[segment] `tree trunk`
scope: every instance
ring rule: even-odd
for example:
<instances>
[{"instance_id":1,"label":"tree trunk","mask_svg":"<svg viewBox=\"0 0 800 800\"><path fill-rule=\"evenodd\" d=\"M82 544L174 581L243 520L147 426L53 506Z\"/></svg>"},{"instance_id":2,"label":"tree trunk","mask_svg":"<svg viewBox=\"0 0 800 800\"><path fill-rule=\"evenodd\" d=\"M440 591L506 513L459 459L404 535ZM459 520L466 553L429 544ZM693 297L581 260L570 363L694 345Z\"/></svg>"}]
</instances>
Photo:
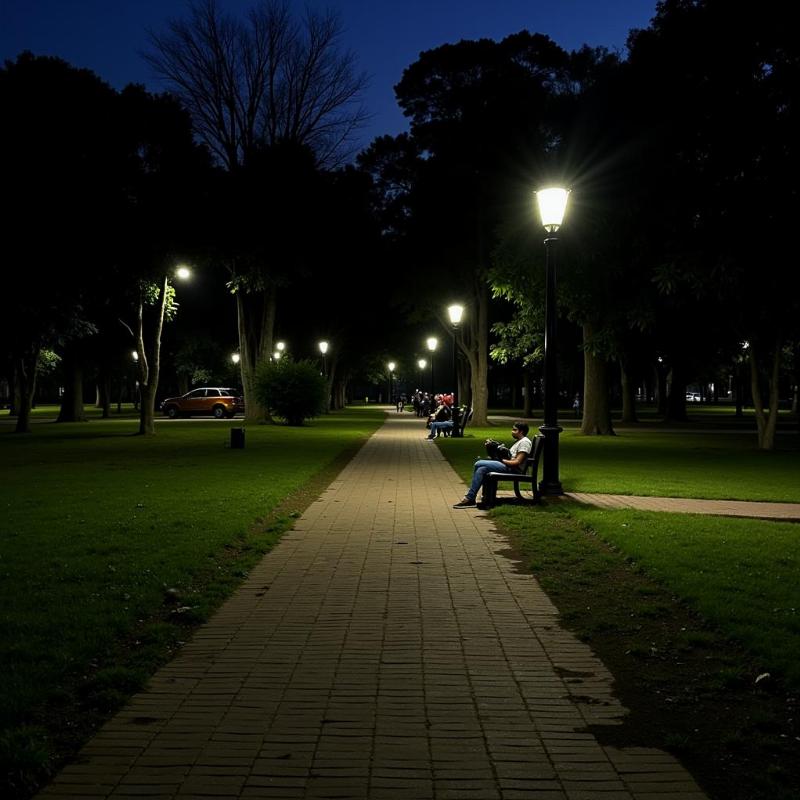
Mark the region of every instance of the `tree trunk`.
<instances>
[{"instance_id":1,"label":"tree trunk","mask_svg":"<svg viewBox=\"0 0 800 800\"><path fill-rule=\"evenodd\" d=\"M16 374L16 367L13 357L10 362L8 371L9 387L9 416L17 416L17 410L19 407L19 397L18 380Z\"/></svg>"},{"instance_id":2,"label":"tree trunk","mask_svg":"<svg viewBox=\"0 0 800 800\"><path fill-rule=\"evenodd\" d=\"M738 357L734 366L734 381L735 403L735 416L739 418L743 417L743 407L744 379L742 373L742 366L741 361Z\"/></svg>"},{"instance_id":3,"label":"tree trunk","mask_svg":"<svg viewBox=\"0 0 800 800\"><path fill-rule=\"evenodd\" d=\"M523 369L524 402L523 417L527 419L533 417L533 384L531 372L527 369Z\"/></svg>"},{"instance_id":4,"label":"tree trunk","mask_svg":"<svg viewBox=\"0 0 800 800\"><path fill-rule=\"evenodd\" d=\"M667 399L665 420L681 422L687 421L686 404L686 381L681 367L677 365L673 365L671 371L669 388L667 394Z\"/></svg>"},{"instance_id":5,"label":"tree trunk","mask_svg":"<svg viewBox=\"0 0 800 800\"><path fill-rule=\"evenodd\" d=\"M343 376L339 376L334 383L332 389L332 408L335 410L340 410L346 407L347 378Z\"/></svg>"},{"instance_id":6,"label":"tree trunk","mask_svg":"<svg viewBox=\"0 0 800 800\"><path fill-rule=\"evenodd\" d=\"M112 389L111 375L107 364L100 365L97 385L98 401L98 405L101 409L101 419L107 419L110 417L110 413Z\"/></svg>"},{"instance_id":7,"label":"tree trunk","mask_svg":"<svg viewBox=\"0 0 800 800\"><path fill-rule=\"evenodd\" d=\"M83 374L82 363L74 344L68 344L62 361L64 372L64 392L62 396L60 410L57 422L85 422L87 418L84 412L83 381Z\"/></svg>"},{"instance_id":8,"label":"tree trunk","mask_svg":"<svg viewBox=\"0 0 800 800\"><path fill-rule=\"evenodd\" d=\"M655 368L656 380L656 396L657 414L662 417L666 417L667 413L667 371L662 363L658 363Z\"/></svg>"},{"instance_id":9,"label":"tree trunk","mask_svg":"<svg viewBox=\"0 0 800 800\"><path fill-rule=\"evenodd\" d=\"M137 317L137 348L140 380L140 414L139 435L154 435L155 402L159 378L161 337L163 329L169 283L166 276L162 286L158 313L153 338L151 364L147 360L144 343L144 299L140 298Z\"/></svg>"},{"instance_id":10,"label":"tree trunk","mask_svg":"<svg viewBox=\"0 0 800 800\"><path fill-rule=\"evenodd\" d=\"M30 433L30 413L33 403L36 379L36 373L40 348L36 346L28 352L18 357L15 366L15 385L17 389L19 398L16 411L17 419L15 433Z\"/></svg>"},{"instance_id":11,"label":"tree trunk","mask_svg":"<svg viewBox=\"0 0 800 800\"><path fill-rule=\"evenodd\" d=\"M585 322L583 326L584 348L584 403L581 433L587 435L614 435L611 417L608 384L608 364L606 358L593 352L591 347L587 346L593 339L593 330L591 324Z\"/></svg>"},{"instance_id":12,"label":"tree trunk","mask_svg":"<svg viewBox=\"0 0 800 800\"><path fill-rule=\"evenodd\" d=\"M255 394L255 376L257 367L268 360L272 354L273 337L276 312L276 294L274 288L260 292L247 293L240 289L236 294L238 320L241 374L245 406L245 422L261 424L270 420L268 410L257 401Z\"/></svg>"},{"instance_id":13,"label":"tree trunk","mask_svg":"<svg viewBox=\"0 0 800 800\"><path fill-rule=\"evenodd\" d=\"M781 343L778 338L775 343L768 383L769 407L765 410L763 403L759 375L756 350L756 346L751 342L748 353L750 362L751 380L751 387L757 425L758 439L758 448L771 451L774 447L774 439L777 425L779 392L779 372L781 352Z\"/></svg>"},{"instance_id":14,"label":"tree trunk","mask_svg":"<svg viewBox=\"0 0 800 800\"><path fill-rule=\"evenodd\" d=\"M488 284L480 277L476 275L475 314L471 316L467 325L468 335L459 339L459 347L466 357L470 368L470 397L468 402L473 409L472 425L486 426L488 422L488 373L489 293Z\"/></svg>"},{"instance_id":15,"label":"tree trunk","mask_svg":"<svg viewBox=\"0 0 800 800\"><path fill-rule=\"evenodd\" d=\"M629 423L634 423L638 422L635 401L635 386L623 361L620 361L621 386L622 390L622 422Z\"/></svg>"}]
</instances>

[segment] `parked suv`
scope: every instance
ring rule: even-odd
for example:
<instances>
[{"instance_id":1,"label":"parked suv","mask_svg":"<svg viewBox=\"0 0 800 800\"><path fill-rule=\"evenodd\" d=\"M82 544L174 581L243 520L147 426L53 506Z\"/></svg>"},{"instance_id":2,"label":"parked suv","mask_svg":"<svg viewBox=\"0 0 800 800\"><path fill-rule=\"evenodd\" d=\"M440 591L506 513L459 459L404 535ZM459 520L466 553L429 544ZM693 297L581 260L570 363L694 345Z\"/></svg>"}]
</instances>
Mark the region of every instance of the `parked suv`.
<instances>
[{"instance_id":1,"label":"parked suv","mask_svg":"<svg viewBox=\"0 0 800 800\"><path fill-rule=\"evenodd\" d=\"M165 415L173 419L182 416L190 416L196 414L210 414L216 418L233 417L235 413L244 411L244 403L242 398L234 389L226 388L203 387L194 389L180 397L167 398L161 403L160 408Z\"/></svg>"}]
</instances>

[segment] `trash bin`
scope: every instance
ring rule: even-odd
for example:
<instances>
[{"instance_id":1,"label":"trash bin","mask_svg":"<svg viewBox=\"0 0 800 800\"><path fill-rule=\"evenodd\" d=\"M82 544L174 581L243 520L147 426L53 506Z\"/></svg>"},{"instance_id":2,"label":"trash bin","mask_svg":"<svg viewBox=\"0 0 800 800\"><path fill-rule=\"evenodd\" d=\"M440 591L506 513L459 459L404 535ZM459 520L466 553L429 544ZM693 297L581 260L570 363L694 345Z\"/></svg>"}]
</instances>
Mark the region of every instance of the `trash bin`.
<instances>
[{"instance_id":1,"label":"trash bin","mask_svg":"<svg viewBox=\"0 0 800 800\"><path fill-rule=\"evenodd\" d=\"M231 438L230 445L231 449L243 449L245 445L245 432L244 428L231 428Z\"/></svg>"}]
</instances>

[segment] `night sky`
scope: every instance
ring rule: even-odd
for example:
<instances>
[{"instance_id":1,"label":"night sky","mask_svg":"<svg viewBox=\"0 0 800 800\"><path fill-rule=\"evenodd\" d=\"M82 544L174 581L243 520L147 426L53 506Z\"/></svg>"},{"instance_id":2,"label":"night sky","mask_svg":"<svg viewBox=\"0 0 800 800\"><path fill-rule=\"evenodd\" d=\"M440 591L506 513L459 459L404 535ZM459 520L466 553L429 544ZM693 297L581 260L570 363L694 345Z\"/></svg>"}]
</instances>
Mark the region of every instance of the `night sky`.
<instances>
[{"instance_id":1,"label":"night sky","mask_svg":"<svg viewBox=\"0 0 800 800\"><path fill-rule=\"evenodd\" d=\"M398 133L406 128L405 121L396 105L393 90L405 67L415 61L420 51L464 39L491 38L497 40L523 29L546 34L565 49L602 45L623 51L629 29L647 26L655 11L655 0L429 0L314 0L290 3L301 11L306 5L320 9L330 8L339 12L344 31L343 44L357 53L359 66L371 76L371 85L363 101L373 118L362 134L364 146L377 135ZM147 30L162 31L167 18L184 16L186 0L0 0L0 60L13 59L26 48L38 55L56 55L75 66L88 68L117 89L131 82L144 83L152 92L163 89L139 54L148 47ZM253 0L219 0L222 8L238 15L254 5Z\"/></svg>"}]
</instances>

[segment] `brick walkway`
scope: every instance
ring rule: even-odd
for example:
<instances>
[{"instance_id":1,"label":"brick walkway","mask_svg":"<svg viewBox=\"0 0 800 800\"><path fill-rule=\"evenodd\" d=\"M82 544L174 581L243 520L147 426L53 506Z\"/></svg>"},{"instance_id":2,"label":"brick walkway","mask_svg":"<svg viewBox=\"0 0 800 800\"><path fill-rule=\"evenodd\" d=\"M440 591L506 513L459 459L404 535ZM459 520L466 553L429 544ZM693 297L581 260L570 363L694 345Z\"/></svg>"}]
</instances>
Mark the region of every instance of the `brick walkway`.
<instances>
[{"instance_id":1,"label":"brick walkway","mask_svg":"<svg viewBox=\"0 0 800 800\"><path fill-rule=\"evenodd\" d=\"M215 616L121 713L113 718L39 797L316 798L595 800L699 800L705 796L674 758L655 749L605 747L586 726L621 725L626 712L612 693L612 677L587 646L559 627L556 610L533 578L520 572L484 513L450 509L465 488L434 445L426 442L418 419L392 416Z\"/></svg>"},{"instance_id":2,"label":"brick walkway","mask_svg":"<svg viewBox=\"0 0 800 800\"><path fill-rule=\"evenodd\" d=\"M800 504L790 503L764 502L652 497L582 493L566 493L565 497L587 504L608 508L631 508L649 511L659 511L743 517L790 521L800 521Z\"/></svg>"}]
</instances>

